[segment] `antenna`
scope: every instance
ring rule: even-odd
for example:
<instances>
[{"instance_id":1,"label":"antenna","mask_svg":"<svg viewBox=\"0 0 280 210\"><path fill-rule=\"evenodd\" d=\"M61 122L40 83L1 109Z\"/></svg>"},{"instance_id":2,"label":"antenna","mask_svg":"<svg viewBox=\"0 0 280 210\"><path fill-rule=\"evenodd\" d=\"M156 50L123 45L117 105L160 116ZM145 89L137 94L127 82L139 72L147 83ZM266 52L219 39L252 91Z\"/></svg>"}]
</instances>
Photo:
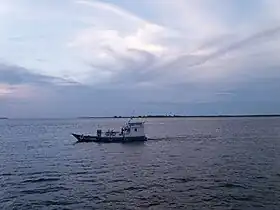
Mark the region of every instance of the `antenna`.
<instances>
[{"instance_id":1,"label":"antenna","mask_svg":"<svg viewBox=\"0 0 280 210\"><path fill-rule=\"evenodd\" d=\"M133 110L131 118L132 117L135 115L135 110Z\"/></svg>"},{"instance_id":2,"label":"antenna","mask_svg":"<svg viewBox=\"0 0 280 210\"><path fill-rule=\"evenodd\" d=\"M132 114L128 122L129 123L133 118L134 113L135 115L135 110L133 110Z\"/></svg>"}]
</instances>

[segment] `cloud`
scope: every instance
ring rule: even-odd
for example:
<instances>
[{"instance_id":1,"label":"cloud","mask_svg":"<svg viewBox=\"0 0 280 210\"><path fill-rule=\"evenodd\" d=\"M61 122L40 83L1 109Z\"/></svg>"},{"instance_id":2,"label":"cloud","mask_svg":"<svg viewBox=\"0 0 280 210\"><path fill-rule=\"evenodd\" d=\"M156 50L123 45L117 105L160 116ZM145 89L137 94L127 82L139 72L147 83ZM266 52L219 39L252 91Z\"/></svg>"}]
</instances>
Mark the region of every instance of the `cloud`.
<instances>
[{"instance_id":1,"label":"cloud","mask_svg":"<svg viewBox=\"0 0 280 210\"><path fill-rule=\"evenodd\" d=\"M91 18L93 26L87 28L78 32L76 36L68 45L69 49L78 52L84 62L89 64L93 68L89 71L87 80L81 81L89 85L100 84L97 78L105 83L119 78L129 71L127 69L138 69L136 73L159 64L167 57L171 54L176 52L177 46L173 44L172 40L180 39L181 35L178 31L147 21L125 10L111 4L95 1L91 2L79 1L77 3L87 6L92 10L92 15L87 19ZM148 54L151 59L144 67L143 63ZM136 67L141 65L142 69ZM101 21L100 22L100 17L104 17Z\"/></svg>"},{"instance_id":2,"label":"cloud","mask_svg":"<svg viewBox=\"0 0 280 210\"><path fill-rule=\"evenodd\" d=\"M276 0L266 1L259 0L246 2L246 8L244 1L201 0L153 1L144 0L138 3L127 1L58 1L30 3L23 1L14 8L15 1L4 1L9 3L9 12L16 8L19 12L16 19L8 12L1 12L4 16L0 22L4 32L0 34L0 59L12 65L0 64L0 99L13 104L12 115L20 107L23 100L25 111L34 104L39 104L37 114L70 116L112 112L123 113L130 109L162 111L191 109L193 113L219 112L219 108L225 112L236 112L238 102L249 110L250 102L264 102L260 110L267 110L267 104L278 103L276 95L279 91L280 43L279 33L280 17L276 9L278 4ZM21 96L20 103L16 99L12 100L10 96ZM41 31L28 30L41 27ZM20 16L25 17L19 20Z\"/></svg>"},{"instance_id":3,"label":"cloud","mask_svg":"<svg viewBox=\"0 0 280 210\"><path fill-rule=\"evenodd\" d=\"M224 19L218 15L227 15L221 12L227 6L237 6L230 3L224 3L217 14L210 11L213 5L203 1L166 1L160 4L153 2L144 1L161 19L154 22L143 19L124 9L108 3L94 1L90 2L86 1L79 2L105 16L106 22L101 22L93 16L94 26L80 32L70 45L74 49L78 50L92 69L85 83L91 85L109 84L116 80L118 84L144 83L146 78L146 84L157 83L166 85L167 81L172 83L183 82L210 82L219 82L224 79L234 76L238 77L240 69L248 63L242 56L248 52L252 53L268 49L263 43L271 43L271 39L276 39L279 32L278 26L272 24L270 29L263 26L254 25L252 21L258 19L261 15L252 14L249 30L242 30L237 25L230 29L227 17ZM173 16L167 20L154 10L161 8ZM233 68L229 68L227 63L233 60L238 61ZM262 45L261 50L253 48L258 45ZM146 63L147 55L151 59ZM277 39L274 43L279 43Z\"/></svg>"},{"instance_id":4,"label":"cloud","mask_svg":"<svg viewBox=\"0 0 280 210\"><path fill-rule=\"evenodd\" d=\"M22 67L11 65L1 64L0 62L0 83L8 84L12 85L21 84L38 85L53 84L73 84L73 82L64 79L48 76L42 75L34 73L27 69Z\"/></svg>"},{"instance_id":5,"label":"cloud","mask_svg":"<svg viewBox=\"0 0 280 210\"><path fill-rule=\"evenodd\" d=\"M62 86L77 85L77 83L63 79L59 78L42 75L34 73L25 68L13 65L1 64L0 62L0 100L3 100L5 98L29 99L35 98L38 99L43 97L42 93L46 92L48 88L51 88L55 86Z\"/></svg>"}]
</instances>

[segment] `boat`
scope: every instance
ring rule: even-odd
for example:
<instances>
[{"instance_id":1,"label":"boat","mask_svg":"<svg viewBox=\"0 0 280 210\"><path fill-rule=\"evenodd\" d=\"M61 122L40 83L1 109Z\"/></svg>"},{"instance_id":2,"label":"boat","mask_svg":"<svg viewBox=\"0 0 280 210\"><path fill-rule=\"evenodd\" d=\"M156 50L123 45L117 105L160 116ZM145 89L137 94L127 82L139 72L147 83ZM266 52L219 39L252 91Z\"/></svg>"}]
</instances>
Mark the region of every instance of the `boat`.
<instances>
[{"instance_id":1,"label":"boat","mask_svg":"<svg viewBox=\"0 0 280 210\"><path fill-rule=\"evenodd\" d=\"M100 130L102 129L97 129L96 134L97 135L89 135L71 133L76 138L78 142L90 142L111 143L117 143L136 142L140 142L147 141L148 139L145 134L144 126L144 122L132 122L130 121L120 128L120 131L116 131L113 129L109 129L105 131Z\"/></svg>"}]
</instances>

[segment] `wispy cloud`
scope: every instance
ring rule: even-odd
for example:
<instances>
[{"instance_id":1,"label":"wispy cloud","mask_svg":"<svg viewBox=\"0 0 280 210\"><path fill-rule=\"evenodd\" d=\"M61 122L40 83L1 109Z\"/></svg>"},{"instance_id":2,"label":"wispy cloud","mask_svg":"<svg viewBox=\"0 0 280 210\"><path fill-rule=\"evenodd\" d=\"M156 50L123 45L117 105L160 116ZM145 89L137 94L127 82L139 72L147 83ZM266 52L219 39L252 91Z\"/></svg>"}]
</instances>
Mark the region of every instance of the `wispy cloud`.
<instances>
[{"instance_id":1,"label":"wispy cloud","mask_svg":"<svg viewBox=\"0 0 280 210\"><path fill-rule=\"evenodd\" d=\"M235 50L240 50L240 49L252 46L261 44L261 42L264 42L279 36L280 32L280 27L276 27L271 29L265 30L249 36L249 37L239 40L229 42L224 46L219 42L216 41L218 40L213 40L213 42L205 44L199 48L198 47L198 51L203 51L206 47L206 49L209 47L214 46L218 48L216 51L208 53L209 54L195 55L195 56L192 54L196 54L196 51L192 52L188 55L185 55L181 57L177 58L177 60L172 62L174 64L168 64L171 65L177 65L175 63L179 62L179 63L183 61L185 65L178 64L180 65L185 67L185 68L197 66L202 65L207 62L225 55L228 53L230 53Z\"/></svg>"},{"instance_id":2,"label":"wispy cloud","mask_svg":"<svg viewBox=\"0 0 280 210\"><path fill-rule=\"evenodd\" d=\"M116 15L129 20L132 21L145 23L145 21L144 20L121 8L109 3L105 3L100 1L96 1L78 0L74 2L77 4L79 4L91 7L95 9L104 11L108 13L112 13Z\"/></svg>"}]
</instances>

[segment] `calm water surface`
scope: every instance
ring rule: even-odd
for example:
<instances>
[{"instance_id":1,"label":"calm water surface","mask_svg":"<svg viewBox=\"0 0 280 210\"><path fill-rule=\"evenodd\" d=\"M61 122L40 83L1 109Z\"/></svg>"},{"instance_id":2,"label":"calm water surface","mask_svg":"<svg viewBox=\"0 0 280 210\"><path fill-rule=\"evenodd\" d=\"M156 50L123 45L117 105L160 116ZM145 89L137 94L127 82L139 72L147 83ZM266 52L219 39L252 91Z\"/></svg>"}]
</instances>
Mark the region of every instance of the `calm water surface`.
<instances>
[{"instance_id":1,"label":"calm water surface","mask_svg":"<svg viewBox=\"0 0 280 210\"><path fill-rule=\"evenodd\" d=\"M90 143L72 144L76 141L70 134L74 132L91 133L98 127L117 128L125 121L120 119L112 120L4 120L0 120L0 209L149 209L255 209L280 209L280 118L215 118L211 119L149 119L146 124L146 132L149 137L160 139L136 144L102 144Z\"/></svg>"}]
</instances>

